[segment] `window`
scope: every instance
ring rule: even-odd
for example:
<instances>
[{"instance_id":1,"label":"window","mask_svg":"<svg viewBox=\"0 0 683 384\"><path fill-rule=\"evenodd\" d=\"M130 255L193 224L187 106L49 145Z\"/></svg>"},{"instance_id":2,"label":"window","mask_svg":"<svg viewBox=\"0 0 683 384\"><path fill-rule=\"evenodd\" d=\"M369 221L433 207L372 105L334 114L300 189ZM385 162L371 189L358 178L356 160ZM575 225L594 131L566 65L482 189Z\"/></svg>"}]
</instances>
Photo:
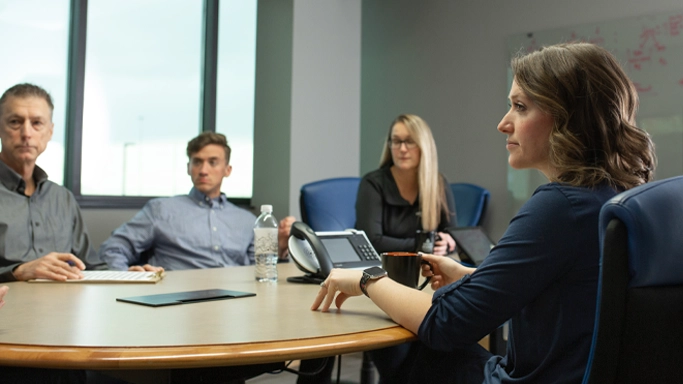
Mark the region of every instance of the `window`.
<instances>
[{"instance_id":1,"label":"window","mask_svg":"<svg viewBox=\"0 0 683 384\"><path fill-rule=\"evenodd\" d=\"M253 163L253 139L257 0L157 0L131 1L107 0L0 0L0 35L7 37L2 43L5 56L0 73L0 86L3 90L18 82L32 82L45 88L53 96L55 130L52 140L37 162L49 173L50 179L71 188L80 204L89 207L140 207L149 197L185 194L193 186L187 172L186 144L202 130L214 130L226 135L233 150L231 160L234 171L222 187L231 200L244 204L252 197Z\"/></svg>"},{"instance_id":2,"label":"window","mask_svg":"<svg viewBox=\"0 0 683 384\"><path fill-rule=\"evenodd\" d=\"M39 85L51 94L55 108L53 114L54 130L52 139L38 161L38 165L46 171L53 182L63 184L64 172L66 89L69 18L70 10L70 0L56 0L52 1L30 0L18 1L0 0L0 36L4 37L2 43L3 59L0 74L0 94L15 84L27 82Z\"/></svg>"},{"instance_id":3,"label":"window","mask_svg":"<svg viewBox=\"0 0 683 384\"><path fill-rule=\"evenodd\" d=\"M251 198L253 183L253 134L254 116L256 37L257 0L224 0L220 2L219 13L218 62L216 109L216 132L225 134L231 147L231 164L233 168L232 175L223 182L223 191L231 197Z\"/></svg>"},{"instance_id":4,"label":"window","mask_svg":"<svg viewBox=\"0 0 683 384\"><path fill-rule=\"evenodd\" d=\"M202 43L202 1L172 0L153 0L130 2L115 0L89 0L88 5L87 38L84 88L81 193L85 195L158 196L188 193L192 185L187 173L185 148L189 140L200 132L200 106Z\"/></svg>"}]
</instances>

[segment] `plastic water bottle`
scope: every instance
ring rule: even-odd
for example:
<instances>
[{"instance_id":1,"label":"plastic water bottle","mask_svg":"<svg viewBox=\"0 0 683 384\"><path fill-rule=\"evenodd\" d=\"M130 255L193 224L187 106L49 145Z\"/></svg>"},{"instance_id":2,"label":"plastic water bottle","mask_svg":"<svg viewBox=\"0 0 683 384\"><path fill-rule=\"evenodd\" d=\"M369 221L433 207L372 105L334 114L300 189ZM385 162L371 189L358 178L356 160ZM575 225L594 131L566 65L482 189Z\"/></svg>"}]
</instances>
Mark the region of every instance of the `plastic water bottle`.
<instances>
[{"instance_id":1,"label":"plastic water bottle","mask_svg":"<svg viewBox=\"0 0 683 384\"><path fill-rule=\"evenodd\" d=\"M261 205L261 212L254 225L255 270L255 277L258 282L276 282L278 276L277 272L278 252L278 222L272 213L272 205Z\"/></svg>"}]
</instances>

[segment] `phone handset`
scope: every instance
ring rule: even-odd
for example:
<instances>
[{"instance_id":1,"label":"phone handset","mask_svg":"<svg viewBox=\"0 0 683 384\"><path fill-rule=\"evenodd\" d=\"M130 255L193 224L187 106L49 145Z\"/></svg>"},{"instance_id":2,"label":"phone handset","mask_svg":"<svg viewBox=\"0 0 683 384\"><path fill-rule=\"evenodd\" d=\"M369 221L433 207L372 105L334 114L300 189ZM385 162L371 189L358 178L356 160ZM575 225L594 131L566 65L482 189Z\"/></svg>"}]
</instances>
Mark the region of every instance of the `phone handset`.
<instances>
[{"instance_id":1,"label":"phone handset","mask_svg":"<svg viewBox=\"0 0 683 384\"><path fill-rule=\"evenodd\" d=\"M313 230L305 223L298 221L293 223L290 232L289 248L293 259L300 267L303 267L314 276L324 279L328 276L332 268L332 262L327 250ZM296 241L291 240L296 239Z\"/></svg>"}]
</instances>

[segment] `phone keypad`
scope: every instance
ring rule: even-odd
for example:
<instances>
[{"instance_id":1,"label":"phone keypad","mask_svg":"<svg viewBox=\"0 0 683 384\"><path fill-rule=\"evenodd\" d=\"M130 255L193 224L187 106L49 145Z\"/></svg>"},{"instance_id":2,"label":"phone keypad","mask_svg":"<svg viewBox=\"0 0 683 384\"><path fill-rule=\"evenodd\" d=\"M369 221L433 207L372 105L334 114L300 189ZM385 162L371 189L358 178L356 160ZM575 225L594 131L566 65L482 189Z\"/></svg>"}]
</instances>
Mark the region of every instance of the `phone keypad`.
<instances>
[{"instance_id":1,"label":"phone keypad","mask_svg":"<svg viewBox=\"0 0 683 384\"><path fill-rule=\"evenodd\" d=\"M364 260L369 261L379 260L379 256L378 255L372 246L368 244L360 244L358 247L360 251L360 255Z\"/></svg>"}]
</instances>

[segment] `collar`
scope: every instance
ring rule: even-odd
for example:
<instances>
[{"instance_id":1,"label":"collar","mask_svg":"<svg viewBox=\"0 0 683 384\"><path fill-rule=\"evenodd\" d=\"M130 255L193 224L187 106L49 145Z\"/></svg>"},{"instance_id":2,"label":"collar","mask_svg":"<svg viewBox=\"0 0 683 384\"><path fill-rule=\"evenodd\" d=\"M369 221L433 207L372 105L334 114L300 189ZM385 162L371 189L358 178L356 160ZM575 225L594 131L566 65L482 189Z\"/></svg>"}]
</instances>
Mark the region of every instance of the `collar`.
<instances>
[{"instance_id":1,"label":"collar","mask_svg":"<svg viewBox=\"0 0 683 384\"><path fill-rule=\"evenodd\" d=\"M221 192L219 196L213 199L210 198L200 191L193 187L189 192L189 196L196 202L200 205L207 205L211 207L222 206L227 202L227 198L225 194Z\"/></svg>"},{"instance_id":2,"label":"collar","mask_svg":"<svg viewBox=\"0 0 683 384\"><path fill-rule=\"evenodd\" d=\"M1 160L0 161L0 182L9 190L22 194L24 193L26 187L25 182L21 176ZM36 190L38 190L42 184L48 179L48 175L43 169L36 165L33 172L33 178L36 184Z\"/></svg>"}]
</instances>

